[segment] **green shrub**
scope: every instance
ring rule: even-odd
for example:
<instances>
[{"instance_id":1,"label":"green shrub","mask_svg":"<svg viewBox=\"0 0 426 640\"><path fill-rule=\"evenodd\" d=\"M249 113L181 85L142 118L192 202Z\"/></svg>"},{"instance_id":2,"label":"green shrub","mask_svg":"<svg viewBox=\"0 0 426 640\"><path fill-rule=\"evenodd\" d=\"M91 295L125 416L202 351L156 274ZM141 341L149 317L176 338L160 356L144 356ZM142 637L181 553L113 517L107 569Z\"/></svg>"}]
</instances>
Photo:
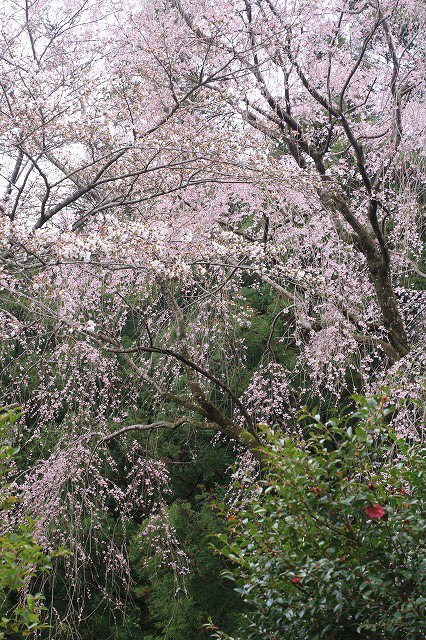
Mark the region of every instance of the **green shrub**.
<instances>
[{"instance_id":1,"label":"green shrub","mask_svg":"<svg viewBox=\"0 0 426 640\"><path fill-rule=\"evenodd\" d=\"M31 594L28 589L32 580L41 574L51 569L50 558L34 539L32 533L33 523L29 521L11 528L7 519L7 513L13 506L18 497L12 492L7 484L7 475L19 450L8 444L10 428L18 415L16 411L0 411L0 479L1 483L0 496L0 639L10 640L32 636L45 626L41 623L40 615L43 609L43 596L39 593Z\"/></svg>"},{"instance_id":2,"label":"green shrub","mask_svg":"<svg viewBox=\"0 0 426 640\"><path fill-rule=\"evenodd\" d=\"M248 605L250 613L242 619L237 637L246 640L375 639L419 640L426 635L425 615L426 571L424 534L425 470L424 445L410 445L397 438L386 422L391 409L385 407L387 398L373 399L357 398L358 410L349 410L323 423L319 415L305 413L302 417L308 434L303 443L267 431L267 469L250 496L242 499L235 512L228 517L228 532L220 535L220 553L233 561L229 577ZM213 637L227 637L219 631Z\"/></svg>"}]
</instances>

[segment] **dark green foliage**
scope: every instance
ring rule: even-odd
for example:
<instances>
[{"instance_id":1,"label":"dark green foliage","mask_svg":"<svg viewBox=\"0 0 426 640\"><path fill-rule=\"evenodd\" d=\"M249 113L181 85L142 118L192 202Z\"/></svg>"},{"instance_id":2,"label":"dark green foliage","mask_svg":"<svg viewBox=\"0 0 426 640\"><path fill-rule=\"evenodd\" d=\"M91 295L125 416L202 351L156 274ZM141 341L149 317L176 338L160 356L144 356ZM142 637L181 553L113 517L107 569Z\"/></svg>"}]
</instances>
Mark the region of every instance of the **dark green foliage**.
<instances>
[{"instance_id":1,"label":"dark green foliage","mask_svg":"<svg viewBox=\"0 0 426 640\"><path fill-rule=\"evenodd\" d=\"M425 636L426 568L424 532L425 482L426 464L423 445L410 446L398 439L385 423L389 412L384 398L368 400L358 398L359 407L323 422L317 413L303 415L309 433L303 443L268 432L268 469L264 478L258 484L251 500L241 503L239 509L229 520L227 534L220 534L220 553L234 563L230 576L250 607L250 613L243 619L236 637L246 640L374 639L419 640ZM215 637L229 637L219 632Z\"/></svg>"},{"instance_id":2,"label":"dark green foliage","mask_svg":"<svg viewBox=\"0 0 426 640\"><path fill-rule=\"evenodd\" d=\"M229 629L236 612L242 608L239 596L233 592L232 586L221 576L227 564L224 559L213 554L211 546L212 536L224 529L220 519L212 513L207 496L201 496L194 507L187 501L176 501L170 509L170 520L175 529L183 549L189 559L189 573L183 580L175 577L169 569L159 567L158 558L154 555L145 568L145 560L149 552L150 541L149 537L144 537L143 526L139 535L134 540L132 559L132 565L136 573L138 585L134 590L147 610L149 618L144 621L144 627L151 630L148 634L139 636L151 640L183 640L209 638L208 631L202 629L210 614L221 620L224 627Z\"/></svg>"},{"instance_id":3,"label":"dark green foliage","mask_svg":"<svg viewBox=\"0 0 426 640\"><path fill-rule=\"evenodd\" d=\"M272 349L274 357L280 364L284 364L290 371L294 366L297 352L294 344L289 344L284 349L282 343L277 349L274 339L286 333L286 323L294 321L289 316L277 315L285 306L284 302L272 293L267 285L257 288L249 280L247 286L243 287L241 292L248 305L252 309L250 330L245 332L244 336L247 348L247 371L238 371L239 376L246 374L249 376L256 368L268 349ZM275 320L274 330L271 336L271 330Z\"/></svg>"}]
</instances>

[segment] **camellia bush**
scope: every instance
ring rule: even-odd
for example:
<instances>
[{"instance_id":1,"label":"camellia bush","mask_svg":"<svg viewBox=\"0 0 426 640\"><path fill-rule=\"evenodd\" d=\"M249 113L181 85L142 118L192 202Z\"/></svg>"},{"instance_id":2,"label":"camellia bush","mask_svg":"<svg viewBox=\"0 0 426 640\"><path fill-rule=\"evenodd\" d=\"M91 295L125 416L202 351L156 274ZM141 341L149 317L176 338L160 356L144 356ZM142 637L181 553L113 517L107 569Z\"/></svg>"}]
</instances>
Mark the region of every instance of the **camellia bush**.
<instances>
[{"instance_id":1,"label":"camellia bush","mask_svg":"<svg viewBox=\"0 0 426 640\"><path fill-rule=\"evenodd\" d=\"M263 478L256 483L250 497L245 493L235 511L228 516L228 533L220 535L221 553L232 561L230 577L250 608L242 620L238 638L270 640L327 638L340 640L353 638L413 640L423 638L426 631L425 603L426 583L426 564L424 551L425 461L423 444L410 445L397 438L386 422L393 410L385 407L387 397L368 400L357 398L359 406L325 422L315 413L302 415L302 422L308 424L306 440L298 442L268 430L268 469ZM214 637L227 637L216 631Z\"/></svg>"}]
</instances>

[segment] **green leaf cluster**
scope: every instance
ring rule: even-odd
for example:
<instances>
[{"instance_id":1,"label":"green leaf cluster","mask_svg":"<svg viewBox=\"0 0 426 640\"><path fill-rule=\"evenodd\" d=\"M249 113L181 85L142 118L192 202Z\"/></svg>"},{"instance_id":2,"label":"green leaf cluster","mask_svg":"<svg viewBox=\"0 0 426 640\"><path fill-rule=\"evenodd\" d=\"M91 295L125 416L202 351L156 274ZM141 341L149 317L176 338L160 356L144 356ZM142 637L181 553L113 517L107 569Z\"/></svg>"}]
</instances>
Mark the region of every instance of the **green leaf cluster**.
<instances>
[{"instance_id":1,"label":"green leaf cluster","mask_svg":"<svg viewBox=\"0 0 426 640\"><path fill-rule=\"evenodd\" d=\"M51 569L51 559L33 537L34 523L30 520L16 527L10 527L6 515L19 498L12 492L7 484L7 475L19 450L9 444L11 427L19 416L19 412L12 410L0 411L0 479L2 483L0 493L0 639L11 640L33 637L44 627L41 617L44 606L43 596L39 593L31 593L30 584L35 579Z\"/></svg>"},{"instance_id":2,"label":"green leaf cluster","mask_svg":"<svg viewBox=\"0 0 426 640\"><path fill-rule=\"evenodd\" d=\"M323 423L317 412L302 412L300 419L308 433L304 441L297 441L269 431L264 433L269 445L264 449L268 459L266 471L255 487L250 499L242 500L237 510L228 520L228 532L219 536L218 552L233 563L228 576L249 607L249 613L242 618L237 636L240 640L346 639L421 640L426 634L425 599L426 588L425 523L425 447L420 444L409 444L399 439L388 425L388 417L393 410L387 406L386 396L370 399L356 398L358 406L341 412ZM214 637L228 637L218 632Z\"/></svg>"}]
</instances>

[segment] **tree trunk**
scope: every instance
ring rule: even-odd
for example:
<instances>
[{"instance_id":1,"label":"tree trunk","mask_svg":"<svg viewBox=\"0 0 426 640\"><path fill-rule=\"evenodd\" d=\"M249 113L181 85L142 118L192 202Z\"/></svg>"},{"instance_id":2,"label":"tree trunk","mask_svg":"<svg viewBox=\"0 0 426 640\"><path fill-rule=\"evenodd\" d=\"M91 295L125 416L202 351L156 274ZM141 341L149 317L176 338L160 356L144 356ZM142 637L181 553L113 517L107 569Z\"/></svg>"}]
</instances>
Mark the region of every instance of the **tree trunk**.
<instances>
[{"instance_id":1,"label":"tree trunk","mask_svg":"<svg viewBox=\"0 0 426 640\"><path fill-rule=\"evenodd\" d=\"M322 176L323 186L319 191L322 202L328 209L333 217L340 214L353 230L353 234L337 228L339 234L345 242L353 245L365 256L371 280L376 293L377 303L380 310L383 324L388 333L388 340L395 354L391 360L396 361L407 354L410 348L402 317L394 288L392 283L389 256L386 246L379 246L377 239L373 237L368 229L353 213L340 188L336 187L327 176Z\"/></svg>"},{"instance_id":2,"label":"tree trunk","mask_svg":"<svg viewBox=\"0 0 426 640\"><path fill-rule=\"evenodd\" d=\"M391 344L400 358L404 356L409 352L410 348L401 313L399 307L395 291L392 284L391 276L389 266L381 256L377 256L374 258L367 256L367 261L372 283L374 287L384 326L388 333L388 339Z\"/></svg>"}]
</instances>

